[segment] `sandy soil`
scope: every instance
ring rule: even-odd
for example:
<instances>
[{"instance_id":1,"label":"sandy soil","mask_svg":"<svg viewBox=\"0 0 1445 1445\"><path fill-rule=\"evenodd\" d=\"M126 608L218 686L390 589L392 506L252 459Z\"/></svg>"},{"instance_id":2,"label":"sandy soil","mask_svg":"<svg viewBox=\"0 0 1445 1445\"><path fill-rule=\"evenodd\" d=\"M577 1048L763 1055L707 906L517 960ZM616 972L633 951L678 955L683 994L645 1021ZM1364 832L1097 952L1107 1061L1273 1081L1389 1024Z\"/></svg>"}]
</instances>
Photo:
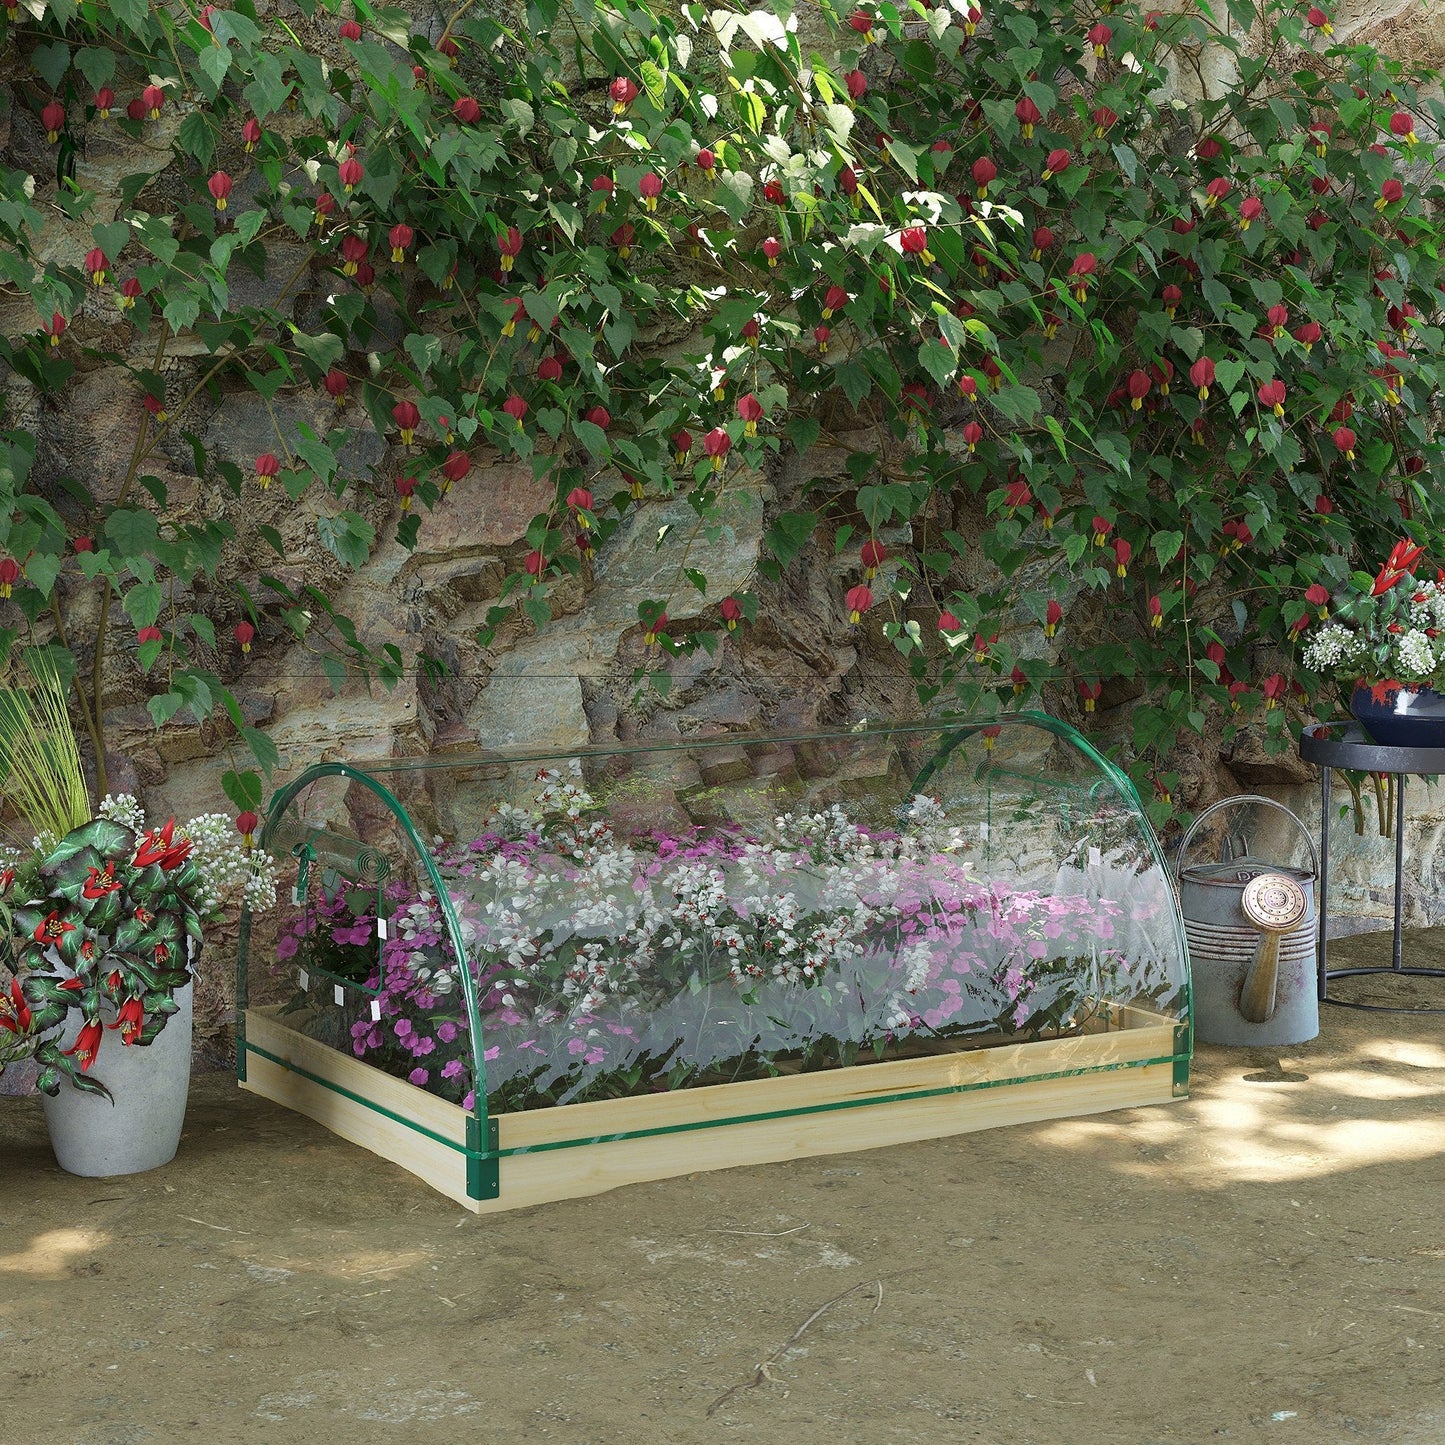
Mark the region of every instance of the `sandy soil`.
<instances>
[{"instance_id":1,"label":"sandy soil","mask_svg":"<svg viewBox=\"0 0 1445 1445\"><path fill-rule=\"evenodd\" d=\"M1282 1053L1201 1048L1189 1102L884 1150L691 1177L480 1221L307 1121L238 1091L225 1075L199 1077L178 1161L146 1176L87 1182L58 1171L34 1100L0 1100L0 1445L136 1445L202 1436L213 1442L530 1441L597 1442L997 1442L1001 1445L1141 1445L1158 1441L1445 1442L1445 1115L1445 1018L1327 1009L1320 1040ZM1413 937L1410 962L1445 958L1445 935ZM1445 1004L1445 981L1408 985L1412 1002ZM1379 936L1339 946L1363 961L1382 957Z\"/></svg>"}]
</instances>

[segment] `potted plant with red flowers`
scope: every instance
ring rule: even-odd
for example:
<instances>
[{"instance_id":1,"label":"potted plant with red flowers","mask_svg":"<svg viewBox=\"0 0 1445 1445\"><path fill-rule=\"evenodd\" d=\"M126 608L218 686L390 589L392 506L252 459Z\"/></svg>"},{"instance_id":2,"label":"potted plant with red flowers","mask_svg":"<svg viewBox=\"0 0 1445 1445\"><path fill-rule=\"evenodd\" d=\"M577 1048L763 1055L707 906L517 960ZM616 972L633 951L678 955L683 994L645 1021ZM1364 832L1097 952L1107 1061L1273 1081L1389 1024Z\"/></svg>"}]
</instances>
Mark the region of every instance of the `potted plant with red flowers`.
<instances>
[{"instance_id":1,"label":"potted plant with red flowers","mask_svg":"<svg viewBox=\"0 0 1445 1445\"><path fill-rule=\"evenodd\" d=\"M1402 538L1376 574L1352 573L1348 586L1332 595L1318 582L1306 594L1305 603L1320 610L1321 622L1303 656L1305 666L1318 674L1335 676L1350 695L1350 709L1376 742L1389 747L1445 747L1445 589L1438 574L1435 580L1421 580L1423 549Z\"/></svg>"},{"instance_id":2,"label":"potted plant with red flowers","mask_svg":"<svg viewBox=\"0 0 1445 1445\"><path fill-rule=\"evenodd\" d=\"M82 1175L114 1175L155 1167L174 1157L190 1083L192 974L206 931L236 900L264 910L274 899L274 866L224 814L205 814L179 826L174 818L148 826L142 806L132 796L109 797L91 810L57 678L42 672L33 688L0 692L0 751L6 800L37 829L31 850L11 855L0 869L0 899L8 918L7 984L0 1007L0 1032L12 1057L23 1048L34 1055L53 1147L63 1168Z\"/></svg>"}]
</instances>

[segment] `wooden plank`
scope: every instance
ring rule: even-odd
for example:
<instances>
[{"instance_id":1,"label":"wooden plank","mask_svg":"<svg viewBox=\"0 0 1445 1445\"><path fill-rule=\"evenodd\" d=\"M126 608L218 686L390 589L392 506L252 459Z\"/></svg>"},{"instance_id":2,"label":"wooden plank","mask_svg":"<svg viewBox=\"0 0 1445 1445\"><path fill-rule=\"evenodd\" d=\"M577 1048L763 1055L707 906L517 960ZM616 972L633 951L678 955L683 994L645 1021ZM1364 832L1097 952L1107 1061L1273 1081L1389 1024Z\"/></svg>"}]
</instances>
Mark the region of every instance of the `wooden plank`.
<instances>
[{"instance_id":1,"label":"wooden plank","mask_svg":"<svg viewBox=\"0 0 1445 1445\"><path fill-rule=\"evenodd\" d=\"M266 1058L249 1053L245 1087L313 1118L336 1133L407 1169L455 1201L481 1214L596 1193L626 1184L715 1169L866 1149L1019 1123L1172 1100L1173 1062L1057 1079L1038 1079L1039 1074L1169 1056L1173 1052L1174 1020L1130 1008L1119 1031L634 1098L500 1116L501 1148L524 1148L601 1135L683 1126L686 1131L503 1157L500 1200L468 1200L462 1153ZM262 1049L458 1143L465 1141L465 1114L460 1108L296 1032L271 1008L246 1011L247 1039ZM812 1108L883 1095L905 1095L969 1084L993 1084L979 1089L737 1124L715 1121L782 1109Z\"/></svg>"},{"instance_id":2,"label":"wooden plank","mask_svg":"<svg viewBox=\"0 0 1445 1445\"><path fill-rule=\"evenodd\" d=\"M620 1186L705 1171L870 1149L1016 1124L1165 1102L1173 1099L1173 1066L1166 1063L1067 1079L1011 1084L971 1094L942 1096L816 1115L793 1116L684 1134L664 1135L502 1158L499 1200L470 1204L480 1214L601 1193Z\"/></svg>"},{"instance_id":3,"label":"wooden plank","mask_svg":"<svg viewBox=\"0 0 1445 1445\"><path fill-rule=\"evenodd\" d=\"M402 1167L454 1201L474 1209L477 1202L467 1198L464 1154L257 1053L249 1051L243 1088L312 1118L332 1132ZM460 1108L308 1038L276 1020L274 1008L246 1010L246 1040L354 1093L459 1143L465 1143L465 1114Z\"/></svg>"},{"instance_id":4,"label":"wooden plank","mask_svg":"<svg viewBox=\"0 0 1445 1445\"><path fill-rule=\"evenodd\" d=\"M882 1063L613 1100L604 1100L499 1116L501 1148L520 1148L647 1128L676 1126L772 1111L1024 1077L1101 1064L1117 1064L1169 1055L1173 1052L1173 1021L1133 1010L1150 1023L1109 1032Z\"/></svg>"}]
</instances>

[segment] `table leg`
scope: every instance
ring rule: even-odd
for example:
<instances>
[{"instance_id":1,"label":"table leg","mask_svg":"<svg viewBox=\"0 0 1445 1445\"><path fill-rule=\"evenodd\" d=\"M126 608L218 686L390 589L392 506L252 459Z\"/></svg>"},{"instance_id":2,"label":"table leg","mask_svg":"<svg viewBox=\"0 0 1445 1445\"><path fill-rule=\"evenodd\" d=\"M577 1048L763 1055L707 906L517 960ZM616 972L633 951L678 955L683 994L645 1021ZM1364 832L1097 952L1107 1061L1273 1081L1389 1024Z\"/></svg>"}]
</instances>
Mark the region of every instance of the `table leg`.
<instances>
[{"instance_id":1,"label":"table leg","mask_svg":"<svg viewBox=\"0 0 1445 1445\"><path fill-rule=\"evenodd\" d=\"M1320 871L1317 882L1318 934L1318 999L1323 1001L1327 1000L1327 929L1328 909L1327 898L1329 862L1331 770L1327 765L1321 767L1321 793L1322 805Z\"/></svg>"},{"instance_id":2,"label":"table leg","mask_svg":"<svg viewBox=\"0 0 1445 1445\"><path fill-rule=\"evenodd\" d=\"M1403 964L1402 931L1403 907L1403 868L1405 821L1405 792L1406 774L1396 774L1395 804L1396 808L1394 923L1392 969L1397 972L1401 971Z\"/></svg>"}]
</instances>

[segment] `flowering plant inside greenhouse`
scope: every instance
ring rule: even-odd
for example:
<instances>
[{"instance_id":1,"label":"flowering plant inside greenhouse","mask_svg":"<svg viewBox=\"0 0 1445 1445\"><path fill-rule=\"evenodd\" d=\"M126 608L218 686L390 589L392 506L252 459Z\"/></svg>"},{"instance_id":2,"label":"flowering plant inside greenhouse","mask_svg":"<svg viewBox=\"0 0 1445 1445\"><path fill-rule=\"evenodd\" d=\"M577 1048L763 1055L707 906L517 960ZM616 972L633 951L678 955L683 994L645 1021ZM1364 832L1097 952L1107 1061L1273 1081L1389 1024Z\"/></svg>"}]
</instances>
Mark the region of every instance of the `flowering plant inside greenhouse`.
<instances>
[{"instance_id":1,"label":"flowering plant inside greenhouse","mask_svg":"<svg viewBox=\"0 0 1445 1445\"><path fill-rule=\"evenodd\" d=\"M1349 591L1333 598L1318 585L1306 600L1320 608L1322 622L1304 654L1305 665L1316 673L1335 676L1348 685L1363 683L1377 689L1392 684L1445 685L1445 576L1438 572L1434 580L1420 580L1422 549L1403 540L1397 543L1375 577L1362 572L1353 574Z\"/></svg>"},{"instance_id":2,"label":"flowering plant inside greenhouse","mask_svg":"<svg viewBox=\"0 0 1445 1445\"><path fill-rule=\"evenodd\" d=\"M758 1077L1081 1030L1103 1014L1105 1000L1138 996L1150 987L1148 958L1118 946L1120 928L1154 905L1148 900L1110 898L1085 873L1060 873L1058 886L1018 888L985 877L969 843L933 798L916 796L890 831L860 827L841 806L777 817L769 828L618 837L579 782L548 771L533 808L500 807L483 833L465 845L437 845L433 853L458 918L480 1005L489 1110L498 1111ZM304 969L294 1005L330 1015L331 1041L367 1061L471 1108L476 1100L457 965L437 898L399 883L363 891L334 880L314 893L277 946L281 970ZM316 986L310 970L360 987ZM388 918L377 930L377 899Z\"/></svg>"},{"instance_id":3,"label":"flowering plant inside greenhouse","mask_svg":"<svg viewBox=\"0 0 1445 1445\"><path fill-rule=\"evenodd\" d=\"M110 1093L92 1070L109 1033L117 1032L122 1046L150 1045L178 1008L174 994L191 982L193 962L206 929L241 904L257 913L275 903L275 863L238 832L238 821L219 813L203 814L182 825L172 818L153 826L134 796L106 796L94 817L60 836L42 831L28 852L7 854L0 869L0 900L10 924L9 977L0 993L0 1040L11 1058L32 1050L40 1067L38 1088L55 1095L66 1078L86 1093ZM81 1011L83 1022L71 1047L61 1049L60 1028L72 1008Z\"/></svg>"}]
</instances>

